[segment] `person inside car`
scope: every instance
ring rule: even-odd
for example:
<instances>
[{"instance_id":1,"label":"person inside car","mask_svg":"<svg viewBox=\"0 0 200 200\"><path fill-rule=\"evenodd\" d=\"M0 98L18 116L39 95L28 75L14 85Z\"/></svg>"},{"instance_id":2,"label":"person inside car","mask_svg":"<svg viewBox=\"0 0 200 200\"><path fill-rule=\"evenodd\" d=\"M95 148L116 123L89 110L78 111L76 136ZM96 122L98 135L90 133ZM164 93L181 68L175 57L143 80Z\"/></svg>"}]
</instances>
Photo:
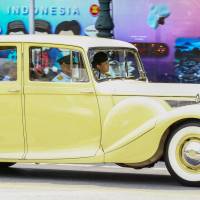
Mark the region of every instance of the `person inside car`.
<instances>
[{"instance_id":1,"label":"person inside car","mask_svg":"<svg viewBox=\"0 0 200 200\"><path fill-rule=\"evenodd\" d=\"M62 57L56 61L60 64L61 68L62 71L57 75L57 76L52 79L53 82L71 82L72 80L72 71L70 63L70 55L69 55Z\"/></svg>"},{"instance_id":2,"label":"person inside car","mask_svg":"<svg viewBox=\"0 0 200 200\"><path fill-rule=\"evenodd\" d=\"M111 75L107 72L109 72L109 66L108 57L106 53L102 52L99 52L95 54L93 58L92 64L94 71L95 76L97 80L99 80L104 79L109 77Z\"/></svg>"},{"instance_id":3,"label":"person inside car","mask_svg":"<svg viewBox=\"0 0 200 200\"><path fill-rule=\"evenodd\" d=\"M15 63L11 61L5 63L3 64L4 78L3 76L2 81L15 81L17 78L17 68L16 63Z\"/></svg>"}]
</instances>

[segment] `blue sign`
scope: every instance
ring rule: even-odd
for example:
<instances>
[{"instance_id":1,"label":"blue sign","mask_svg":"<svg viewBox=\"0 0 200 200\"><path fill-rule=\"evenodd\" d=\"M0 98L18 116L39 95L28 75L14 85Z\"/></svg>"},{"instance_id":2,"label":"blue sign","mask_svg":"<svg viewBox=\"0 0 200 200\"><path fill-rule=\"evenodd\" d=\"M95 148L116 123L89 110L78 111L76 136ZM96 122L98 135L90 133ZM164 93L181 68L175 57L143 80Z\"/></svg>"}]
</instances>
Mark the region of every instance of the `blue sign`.
<instances>
[{"instance_id":1,"label":"blue sign","mask_svg":"<svg viewBox=\"0 0 200 200\"><path fill-rule=\"evenodd\" d=\"M49 0L35 0L35 26L36 32L51 33L61 33L66 32L77 35L88 35L90 29L94 29L94 25L96 21L97 17L91 14L90 10L92 5L98 5L98 0L89 0L85 1L81 0L59 0L55 1ZM8 0L4 1L0 1L0 34L12 34L17 32L28 33L29 31L29 0ZM89 26L89 31L87 30Z\"/></svg>"}]
</instances>

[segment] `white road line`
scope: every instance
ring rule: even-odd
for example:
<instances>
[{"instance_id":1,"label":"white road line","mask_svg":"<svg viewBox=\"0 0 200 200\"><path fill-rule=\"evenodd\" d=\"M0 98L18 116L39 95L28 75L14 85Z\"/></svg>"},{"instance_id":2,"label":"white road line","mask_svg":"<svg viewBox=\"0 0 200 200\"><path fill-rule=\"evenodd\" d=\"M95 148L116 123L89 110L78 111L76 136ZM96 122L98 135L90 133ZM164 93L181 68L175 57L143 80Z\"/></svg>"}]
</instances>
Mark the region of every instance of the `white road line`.
<instances>
[{"instance_id":1,"label":"white road line","mask_svg":"<svg viewBox=\"0 0 200 200\"><path fill-rule=\"evenodd\" d=\"M48 190L48 195L57 191L59 191L59 195L62 192L66 193L67 192L89 192L94 192L98 193L107 192L112 192L112 194L115 190L117 193L126 193L134 194L141 193L142 195L147 194L151 195L155 195L155 191L151 190L153 189L143 188L138 189L136 188L122 188L120 192L118 187L111 187L111 188L104 186L91 185L90 183L86 185L81 185L77 183L76 185L68 185L70 184L65 185L61 184L43 183L37 184L39 183L30 183L26 182L28 183L16 183L18 184L12 183L0 183L0 191L7 189L10 191L30 189L38 192L42 191L43 192L47 192ZM156 190L156 196L160 196L167 195L175 197L176 196L180 196L180 194L175 190L176 191L171 190L169 194L169 191L164 189L158 189L160 190ZM200 193L199 191L195 190L188 190L186 195L190 195L191 199L194 199L191 197L199 197Z\"/></svg>"}]
</instances>

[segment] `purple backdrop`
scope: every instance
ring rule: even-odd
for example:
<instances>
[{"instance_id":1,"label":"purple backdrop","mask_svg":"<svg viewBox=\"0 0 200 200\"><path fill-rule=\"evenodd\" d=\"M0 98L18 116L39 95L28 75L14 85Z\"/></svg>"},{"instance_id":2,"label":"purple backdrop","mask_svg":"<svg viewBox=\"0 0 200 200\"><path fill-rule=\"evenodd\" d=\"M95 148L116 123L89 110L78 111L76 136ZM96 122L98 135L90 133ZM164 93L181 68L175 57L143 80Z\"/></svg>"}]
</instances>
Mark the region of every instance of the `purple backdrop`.
<instances>
[{"instance_id":1,"label":"purple backdrop","mask_svg":"<svg viewBox=\"0 0 200 200\"><path fill-rule=\"evenodd\" d=\"M175 71L175 59L176 41L180 38L196 38L200 37L199 15L200 11L200 0L128 0L113 0L113 18L115 26L114 35L116 39L124 40L133 43L141 44L152 43L164 43L168 47L168 51L166 55L157 56L153 55L152 56L150 51L148 56L146 54L142 57L146 70L149 74L149 78L153 81L162 81L162 78L165 82L171 76L176 76ZM166 80L164 80L163 76L166 76Z\"/></svg>"}]
</instances>

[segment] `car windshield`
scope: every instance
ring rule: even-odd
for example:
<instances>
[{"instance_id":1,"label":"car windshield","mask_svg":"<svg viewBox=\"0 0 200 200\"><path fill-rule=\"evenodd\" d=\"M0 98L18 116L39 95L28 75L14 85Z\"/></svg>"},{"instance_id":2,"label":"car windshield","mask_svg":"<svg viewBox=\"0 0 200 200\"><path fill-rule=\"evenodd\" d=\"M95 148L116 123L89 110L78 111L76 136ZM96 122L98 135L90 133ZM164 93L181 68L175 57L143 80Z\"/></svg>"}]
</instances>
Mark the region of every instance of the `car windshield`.
<instances>
[{"instance_id":1,"label":"car windshield","mask_svg":"<svg viewBox=\"0 0 200 200\"><path fill-rule=\"evenodd\" d=\"M127 49L97 48L93 48L89 50L89 58L94 75L96 80L99 81L109 80L120 79L125 79L142 80L146 80L146 78L145 73L141 64L140 59L137 52L133 49Z\"/></svg>"}]
</instances>

